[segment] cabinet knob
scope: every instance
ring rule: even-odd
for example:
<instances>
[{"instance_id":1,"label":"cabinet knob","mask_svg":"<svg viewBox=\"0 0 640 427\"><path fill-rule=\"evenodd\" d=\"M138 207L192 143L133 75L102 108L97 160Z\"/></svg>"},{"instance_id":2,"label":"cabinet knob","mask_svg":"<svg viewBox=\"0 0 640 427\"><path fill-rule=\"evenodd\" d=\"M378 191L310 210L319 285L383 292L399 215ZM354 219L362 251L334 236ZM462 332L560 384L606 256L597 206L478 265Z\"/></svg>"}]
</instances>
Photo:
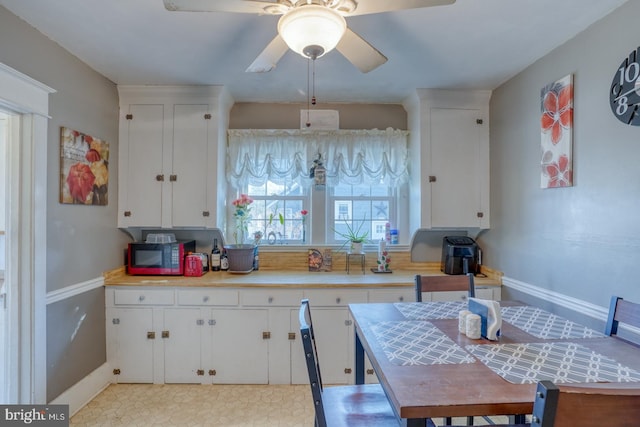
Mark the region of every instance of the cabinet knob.
<instances>
[{"instance_id":1,"label":"cabinet knob","mask_svg":"<svg viewBox=\"0 0 640 427\"><path fill-rule=\"evenodd\" d=\"M161 332L161 337L164 338L169 338L170 336L170 335L169 331L166 330Z\"/></svg>"},{"instance_id":2,"label":"cabinet knob","mask_svg":"<svg viewBox=\"0 0 640 427\"><path fill-rule=\"evenodd\" d=\"M204 376L204 370L200 369L197 370L197 375L200 376Z\"/></svg>"},{"instance_id":3,"label":"cabinet knob","mask_svg":"<svg viewBox=\"0 0 640 427\"><path fill-rule=\"evenodd\" d=\"M350 374L352 373L352 369L350 368L345 368L344 371L345 374Z\"/></svg>"},{"instance_id":4,"label":"cabinet knob","mask_svg":"<svg viewBox=\"0 0 640 427\"><path fill-rule=\"evenodd\" d=\"M295 340L296 338L296 333L294 332L289 332L288 335L288 339L291 340Z\"/></svg>"},{"instance_id":5,"label":"cabinet knob","mask_svg":"<svg viewBox=\"0 0 640 427\"><path fill-rule=\"evenodd\" d=\"M400 296L399 299L400 302L403 302L404 301L404 297L402 296Z\"/></svg>"},{"instance_id":6,"label":"cabinet knob","mask_svg":"<svg viewBox=\"0 0 640 427\"><path fill-rule=\"evenodd\" d=\"M211 376L215 376L217 373L215 369L212 369L208 371L208 374Z\"/></svg>"},{"instance_id":7,"label":"cabinet knob","mask_svg":"<svg viewBox=\"0 0 640 427\"><path fill-rule=\"evenodd\" d=\"M203 211L202 214L203 217L208 217L210 216L210 212L208 211Z\"/></svg>"},{"instance_id":8,"label":"cabinet knob","mask_svg":"<svg viewBox=\"0 0 640 427\"><path fill-rule=\"evenodd\" d=\"M341 303L341 299L342 298L338 297L336 299L336 304L340 304Z\"/></svg>"},{"instance_id":9,"label":"cabinet knob","mask_svg":"<svg viewBox=\"0 0 640 427\"><path fill-rule=\"evenodd\" d=\"M205 302L205 303L209 301L209 296L204 296L203 298L203 302Z\"/></svg>"},{"instance_id":10,"label":"cabinet knob","mask_svg":"<svg viewBox=\"0 0 640 427\"><path fill-rule=\"evenodd\" d=\"M164 176L163 174L159 174L157 175L156 176L156 181L163 182L164 180Z\"/></svg>"},{"instance_id":11,"label":"cabinet knob","mask_svg":"<svg viewBox=\"0 0 640 427\"><path fill-rule=\"evenodd\" d=\"M436 182L436 176L429 176L428 181L429 182L431 183Z\"/></svg>"},{"instance_id":12,"label":"cabinet knob","mask_svg":"<svg viewBox=\"0 0 640 427\"><path fill-rule=\"evenodd\" d=\"M262 338L265 339L270 339L271 337L271 333L267 331L266 331L262 333Z\"/></svg>"},{"instance_id":13,"label":"cabinet knob","mask_svg":"<svg viewBox=\"0 0 640 427\"><path fill-rule=\"evenodd\" d=\"M352 321L350 320L345 320L345 326L350 326L352 325Z\"/></svg>"},{"instance_id":14,"label":"cabinet knob","mask_svg":"<svg viewBox=\"0 0 640 427\"><path fill-rule=\"evenodd\" d=\"M144 295L140 295L139 297L139 301L142 302L145 300L145 296Z\"/></svg>"},{"instance_id":15,"label":"cabinet knob","mask_svg":"<svg viewBox=\"0 0 640 427\"><path fill-rule=\"evenodd\" d=\"M148 331L147 334L147 339L155 339L155 332L151 331Z\"/></svg>"},{"instance_id":16,"label":"cabinet knob","mask_svg":"<svg viewBox=\"0 0 640 427\"><path fill-rule=\"evenodd\" d=\"M177 180L177 175L173 174L171 174L169 178L170 182L176 182Z\"/></svg>"},{"instance_id":17,"label":"cabinet knob","mask_svg":"<svg viewBox=\"0 0 640 427\"><path fill-rule=\"evenodd\" d=\"M116 325L120 324L120 319L118 318L113 318L112 320L112 324Z\"/></svg>"},{"instance_id":18,"label":"cabinet knob","mask_svg":"<svg viewBox=\"0 0 640 427\"><path fill-rule=\"evenodd\" d=\"M268 297L268 302L269 304L273 303L273 297Z\"/></svg>"},{"instance_id":19,"label":"cabinet knob","mask_svg":"<svg viewBox=\"0 0 640 427\"><path fill-rule=\"evenodd\" d=\"M209 325L212 326L216 325L216 320L214 319L210 319L208 322Z\"/></svg>"},{"instance_id":20,"label":"cabinet knob","mask_svg":"<svg viewBox=\"0 0 640 427\"><path fill-rule=\"evenodd\" d=\"M204 320L202 319L197 319L196 322L197 325L200 326L204 325Z\"/></svg>"},{"instance_id":21,"label":"cabinet knob","mask_svg":"<svg viewBox=\"0 0 640 427\"><path fill-rule=\"evenodd\" d=\"M131 211L124 211L123 215L126 217L131 217L132 214Z\"/></svg>"},{"instance_id":22,"label":"cabinet knob","mask_svg":"<svg viewBox=\"0 0 640 427\"><path fill-rule=\"evenodd\" d=\"M372 369L367 369L366 372L368 375L372 375L374 374L374 370Z\"/></svg>"}]
</instances>

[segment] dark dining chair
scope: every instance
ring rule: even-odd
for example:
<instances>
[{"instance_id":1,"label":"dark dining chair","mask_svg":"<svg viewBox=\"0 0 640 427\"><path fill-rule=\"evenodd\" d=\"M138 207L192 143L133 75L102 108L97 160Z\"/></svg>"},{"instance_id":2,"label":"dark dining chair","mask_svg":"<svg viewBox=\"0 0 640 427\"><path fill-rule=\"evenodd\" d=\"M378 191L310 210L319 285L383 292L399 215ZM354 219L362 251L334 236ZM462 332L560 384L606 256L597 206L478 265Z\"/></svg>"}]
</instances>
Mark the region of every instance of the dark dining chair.
<instances>
[{"instance_id":1,"label":"dark dining chair","mask_svg":"<svg viewBox=\"0 0 640 427\"><path fill-rule=\"evenodd\" d=\"M609 336L617 336L619 323L621 323L640 328L640 304L628 301L616 296L612 296L605 330L605 334Z\"/></svg>"},{"instance_id":2,"label":"dark dining chair","mask_svg":"<svg viewBox=\"0 0 640 427\"><path fill-rule=\"evenodd\" d=\"M468 297L475 297L475 289L474 276L471 272L465 275L415 275L414 281L415 287L416 302L422 302L422 296L423 292L468 291ZM445 425L450 426L452 421L450 417L445 417ZM467 425L473 425L473 417L467 417Z\"/></svg>"},{"instance_id":3,"label":"dark dining chair","mask_svg":"<svg viewBox=\"0 0 640 427\"><path fill-rule=\"evenodd\" d=\"M315 412L315 427L364 427L399 426L399 422L393 411L380 384L346 385L323 387L317 354L315 338L308 299L302 299L299 311L300 328L306 363L308 371ZM427 427L435 427L434 423L427 423Z\"/></svg>"},{"instance_id":4,"label":"dark dining chair","mask_svg":"<svg viewBox=\"0 0 640 427\"><path fill-rule=\"evenodd\" d=\"M475 288L474 277L472 273L465 275L416 275L414 280L415 286L416 302L422 302L422 292L428 292L462 291L467 291L469 297L475 297Z\"/></svg>"},{"instance_id":5,"label":"dark dining chair","mask_svg":"<svg viewBox=\"0 0 640 427\"><path fill-rule=\"evenodd\" d=\"M612 383L603 388L601 383L596 387L580 387L572 385L563 385L559 386L549 381L540 381L537 386L531 423L531 427L569 427L636 426L640 417L640 388L618 388Z\"/></svg>"}]
</instances>

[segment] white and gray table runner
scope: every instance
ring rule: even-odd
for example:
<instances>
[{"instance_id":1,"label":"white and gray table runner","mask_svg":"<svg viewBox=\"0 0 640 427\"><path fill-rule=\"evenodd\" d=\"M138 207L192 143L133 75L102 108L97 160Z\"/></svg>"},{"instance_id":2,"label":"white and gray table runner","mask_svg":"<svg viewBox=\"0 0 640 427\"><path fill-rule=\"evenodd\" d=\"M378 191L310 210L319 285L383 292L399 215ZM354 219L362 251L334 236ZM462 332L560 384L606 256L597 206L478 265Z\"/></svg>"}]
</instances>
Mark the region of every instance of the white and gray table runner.
<instances>
[{"instance_id":1,"label":"white and gray table runner","mask_svg":"<svg viewBox=\"0 0 640 427\"><path fill-rule=\"evenodd\" d=\"M450 301L446 302L420 302L398 303L394 303L394 305L403 315L407 320L432 319L451 319L458 318L460 311L468 308L468 303L461 301Z\"/></svg>"},{"instance_id":2,"label":"white and gray table runner","mask_svg":"<svg viewBox=\"0 0 640 427\"><path fill-rule=\"evenodd\" d=\"M477 362L474 358L431 323L424 321L409 320L407 321L390 321L373 324L371 328L378 342L383 349L388 359L392 364L405 366L412 365L456 364Z\"/></svg>"},{"instance_id":3,"label":"white and gray table runner","mask_svg":"<svg viewBox=\"0 0 640 427\"><path fill-rule=\"evenodd\" d=\"M543 339L565 339L588 338L599 338L604 336L604 334L541 309L529 306L515 306L511 307L501 307L502 320L536 337Z\"/></svg>"},{"instance_id":4,"label":"white and gray table runner","mask_svg":"<svg viewBox=\"0 0 640 427\"><path fill-rule=\"evenodd\" d=\"M630 382L640 382L640 372L624 366L610 358L599 354L582 345L571 342L551 342L544 343L501 344L493 345L469 345L465 348L493 371L511 383L519 384L536 383L541 380L550 380L556 383Z\"/></svg>"}]
</instances>

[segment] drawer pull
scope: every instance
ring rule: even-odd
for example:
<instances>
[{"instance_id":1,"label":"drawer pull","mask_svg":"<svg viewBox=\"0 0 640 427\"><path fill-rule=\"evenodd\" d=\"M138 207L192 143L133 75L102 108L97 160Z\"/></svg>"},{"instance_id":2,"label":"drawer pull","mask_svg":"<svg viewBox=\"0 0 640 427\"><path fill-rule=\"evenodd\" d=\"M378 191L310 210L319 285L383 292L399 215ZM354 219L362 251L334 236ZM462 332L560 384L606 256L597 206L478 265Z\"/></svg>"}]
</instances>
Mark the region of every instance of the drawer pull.
<instances>
[{"instance_id":1,"label":"drawer pull","mask_svg":"<svg viewBox=\"0 0 640 427\"><path fill-rule=\"evenodd\" d=\"M350 368L345 368L344 371L345 374L350 374L352 373L352 369Z\"/></svg>"},{"instance_id":2,"label":"drawer pull","mask_svg":"<svg viewBox=\"0 0 640 427\"><path fill-rule=\"evenodd\" d=\"M372 375L374 374L374 370L372 369L367 369L366 372L368 375Z\"/></svg>"}]
</instances>

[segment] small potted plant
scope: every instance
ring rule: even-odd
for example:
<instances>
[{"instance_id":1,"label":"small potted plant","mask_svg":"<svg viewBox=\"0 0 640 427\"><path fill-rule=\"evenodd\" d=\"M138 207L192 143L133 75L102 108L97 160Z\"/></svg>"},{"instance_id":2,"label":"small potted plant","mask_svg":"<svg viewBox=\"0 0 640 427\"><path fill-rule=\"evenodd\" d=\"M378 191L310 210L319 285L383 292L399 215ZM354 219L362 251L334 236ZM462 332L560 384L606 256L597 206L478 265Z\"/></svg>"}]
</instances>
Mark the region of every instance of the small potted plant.
<instances>
[{"instance_id":1,"label":"small potted plant","mask_svg":"<svg viewBox=\"0 0 640 427\"><path fill-rule=\"evenodd\" d=\"M341 246L341 250L347 243L351 245L349 251L351 253L363 253L362 249L363 245L367 240L369 232L368 230L362 230L365 224L364 220L356 226L352 225L348 220L344 220L346 231L339 231L334 229L335 233L346 239L345 243Z\"/></svg>"}]
</instances>

